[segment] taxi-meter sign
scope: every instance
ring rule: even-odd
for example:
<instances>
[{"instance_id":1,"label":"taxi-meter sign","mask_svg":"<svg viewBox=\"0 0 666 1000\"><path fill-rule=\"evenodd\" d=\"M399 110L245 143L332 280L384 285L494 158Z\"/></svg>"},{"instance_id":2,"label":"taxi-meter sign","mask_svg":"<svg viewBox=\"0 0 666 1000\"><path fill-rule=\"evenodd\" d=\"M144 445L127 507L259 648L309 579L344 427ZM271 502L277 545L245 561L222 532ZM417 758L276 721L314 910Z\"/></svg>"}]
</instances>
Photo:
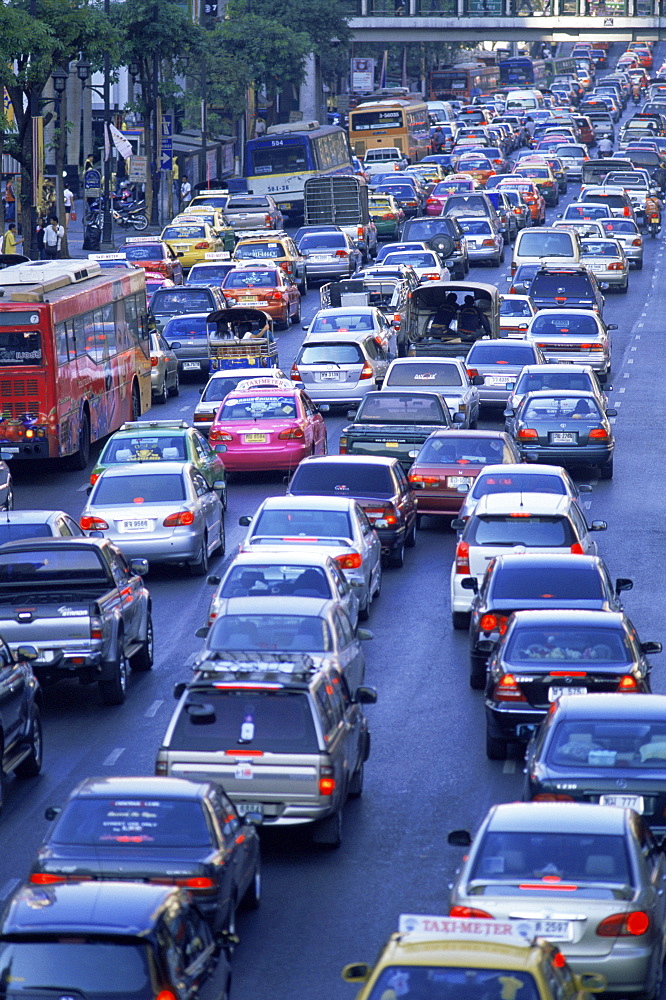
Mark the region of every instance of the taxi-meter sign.
<instances>
[{"instance_id":1,"label":"taxi-meter sign","mask_svg":"<svg viewBox=\"0 0 666 1000\"><path fill-rule=\"evenodd\" d=\"M455 918L444 916L409 914L401 914L399 920L399 932L433 937L445 940L484 940L495 943L504 943L512 945L531 945L536 935L536 929L534 922L525 920L509 921L489 920L470 918Z\"/></svg>"}]
</instances>

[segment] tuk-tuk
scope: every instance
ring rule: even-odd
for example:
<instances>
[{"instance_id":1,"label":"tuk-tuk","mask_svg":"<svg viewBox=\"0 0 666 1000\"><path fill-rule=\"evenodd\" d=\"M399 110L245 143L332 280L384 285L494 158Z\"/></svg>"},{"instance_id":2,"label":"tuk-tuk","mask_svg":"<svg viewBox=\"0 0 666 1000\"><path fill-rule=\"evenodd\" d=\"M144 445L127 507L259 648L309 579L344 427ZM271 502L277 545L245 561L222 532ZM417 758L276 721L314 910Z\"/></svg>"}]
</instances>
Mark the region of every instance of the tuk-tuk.
<instances>
[{"instance_id":1,"label":"tuk-tuk","mask_svg":"<svg viewBox=\"0 0 666 1000\"><path fill-rule=\"evenodd\" d=\"M270 316L261 310L239 306L215 311L207 316L207 334L209 365L210 374L223 369L243 368L256 366L258 369L279 367L277 346L273 334L273 322Z\"/></svg>"},{"instance_id":2,"label":"tuk-tuk","mask_svg":"<svg viewBox=\"0 0 666 1000\"><path fill-rule=\"evenodd\" d=\"M392 277L381 277L377 275L360 278L353 278L323 285L320 289L321 309L360 305L376 307L382 312L388 321L393 323L397 332L404 322L409 292L409 284L406 278Z\"/></svg>"},{"instance_id":3,"label":"tuk-tuk","mask_svg":"<svg viewBox=\"0 0 666 1000\"><path fill-rule=\"evenodd\" d=\"M500 293L494 285L477 282L429 282L414 289L408 301L406 324L406 332L409 356L454 357L465 357L476 339L498 339L500 335ZM458 319L463 309L468 310L475 307L478 317L478 324L475 330L463 333L458 331Z\"/></svg>"}]
</instances>

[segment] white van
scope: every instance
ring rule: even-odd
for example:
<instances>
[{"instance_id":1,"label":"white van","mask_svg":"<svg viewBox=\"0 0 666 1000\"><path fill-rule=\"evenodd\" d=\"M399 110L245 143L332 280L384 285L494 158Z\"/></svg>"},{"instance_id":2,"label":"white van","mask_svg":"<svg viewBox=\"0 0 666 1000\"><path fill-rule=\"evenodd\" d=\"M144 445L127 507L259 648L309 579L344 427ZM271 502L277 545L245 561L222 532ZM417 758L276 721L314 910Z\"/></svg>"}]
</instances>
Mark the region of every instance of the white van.
<instances>
[{"instance_id":1,"label":"white van","mask_svg":"<svg viewBox=\"0 0 666 1000\"><path fill-rule=\"evenodd\" d=\"M522 229L518 234L514 247L511 269L513 275L519 265L534 263L543 263L549 265L564 265L579 264L581 247L579 234L574 229L556 228L530 228Z\"/></svg>"},{"instance_id":2,"label":"white van","mask_svg":"<svg viewBox=\"0 0 666 1000\"><path fill-rule=\"evenodd\" d=\"M506 100L506 113L509 114L513 110L535 110L543 106L543 96L540 91L531 89L509 91Z\"/></svg>"}]
</instances>

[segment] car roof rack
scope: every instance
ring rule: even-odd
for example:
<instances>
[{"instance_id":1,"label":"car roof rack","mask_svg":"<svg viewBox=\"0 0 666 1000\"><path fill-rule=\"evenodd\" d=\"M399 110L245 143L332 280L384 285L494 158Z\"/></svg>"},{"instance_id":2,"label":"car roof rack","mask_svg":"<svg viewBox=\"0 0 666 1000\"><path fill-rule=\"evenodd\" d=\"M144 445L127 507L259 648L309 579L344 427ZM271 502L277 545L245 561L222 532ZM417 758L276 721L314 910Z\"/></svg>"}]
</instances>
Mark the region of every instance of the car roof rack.
<instances>
[{"instance_id":1,"label":"car roof rack","mask_svg":"<svg viewBox=\"0 0 666 1000\"><path fill-rule=\"evenodd\" d=\"M193 683L208 678L220 679L221 675L230 680L266 680L287 675L290 680L308 680L319 668L308 653L271 652L251 650L247 651L231 650L205 650L202 656L192 666L195 677Z\"/></svg>"}]
</instances>

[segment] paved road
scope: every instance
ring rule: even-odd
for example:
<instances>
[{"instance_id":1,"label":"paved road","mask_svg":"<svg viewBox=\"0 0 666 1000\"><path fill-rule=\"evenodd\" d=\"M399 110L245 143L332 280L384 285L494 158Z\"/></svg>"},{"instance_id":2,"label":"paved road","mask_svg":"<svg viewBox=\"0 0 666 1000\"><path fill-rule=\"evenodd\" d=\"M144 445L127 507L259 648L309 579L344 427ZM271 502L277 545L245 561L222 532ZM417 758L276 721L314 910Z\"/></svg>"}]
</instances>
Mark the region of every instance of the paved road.
<instances>
[{"instance_id":1,"label":"paved road","mask_svg":"<svg viewBox=\"0 0 666 1000\"><path fill-rule=\"evenodd\" d=\"M323 854L294 833L264 832L264 896L260 911L240 918L241 943L234 960L234 1000L292 1000L324 992L328 1000L352 1000L353 988L341 982L338 970L349 960L372 959L403 911L443 912L459 853L446 845L446 832L453 827L475 827L491 804L521 796L522 762L491 763L485 759L482 697L468 688L467 636L451 632L448 593L449 570L454 550L454 533L431 521L418 535L417 548L408 551L404 569L387 571L380 600L373 607L370 623L376 638L366 645L369 681L380 691L378 704L368 709L374 739L363 798L346 808L343 848ZM48 690L45 714L45 758L43 775L33 783L10 781L2 825L0 897L5 897L23 875L45 829L44 806L59 803L83 776L149 773L173 705L173 681L188 676L188 659L200 644L193 632L203 621L211 589L175 568L152 572L148 579L154 602L156 664L151 674L133 676L125 706L101 709L94 689L71 684ZM618 408L615 481L594 484L588 516L607 519L610 529L600 537L600 549L614 576L631 576L636 584L625 604L643 639L666 639L662 595L664 591L663 526L666 516L663 485L665 408L662 386L666 357L663 323L666 307L662 241L647 240L645 270L631 273L629 296L608 295L605 316L615 324L612 405ZM86 480L82 474L32 467L17 471L17 507L61 507L78 517L85 498ZM262 474L231 482L227 520L228 553L232 553L242 535L237 516L253 512L262 497L284 491L281 475ZM154 410L155 417L190 417L200 388L188 382L179 397ZM299 327L279 335L281 363L288 369L303 335ZM475 268L469 277L505 283L510 255L503 270ZM330 448L335 450L344 417L328 417ZM653 684L656 692L666 693L664 665L657 656ZM304 323L314 313L319 295L312 290L304 302Z\"/></svg>"}]
</instances>

